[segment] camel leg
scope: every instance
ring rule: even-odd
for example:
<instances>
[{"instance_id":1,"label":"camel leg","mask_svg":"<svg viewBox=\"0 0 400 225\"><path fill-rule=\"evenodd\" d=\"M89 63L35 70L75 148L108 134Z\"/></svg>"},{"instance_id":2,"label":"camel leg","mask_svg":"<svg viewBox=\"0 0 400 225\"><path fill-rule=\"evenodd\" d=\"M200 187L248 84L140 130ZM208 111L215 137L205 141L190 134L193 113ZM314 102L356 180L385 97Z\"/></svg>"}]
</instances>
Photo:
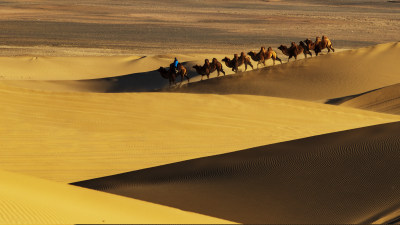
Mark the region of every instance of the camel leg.
<instances>
[{"instance_id":1,"label":"camel leg","mask_svg":"<svg viewBox=\"0 0 400 225\"><path fill-rule=\"evenodd\" d=\"M273 59L273 67L275 64L275 59L273 57L272 61Z\"/></svg>"},{"instance_id":2,"label":"camel leg","mask_svg":"<svg viewBox=\"0 0 400 225\"><path fill-rule=\"evenodd\" d=\"M189 84L190 80L190 79L188 75L185 75L186 78Z\"/></svg>"},{"instance_id":3,"label":"camel leg","mask_svg":"<svg viewBox=\"0 0 400 225\"><path fill-rule=\"evenodd\" d=\"M251 62L248 62L248 63L253 70L254 68Z\"/></svg>"},{"instance_id":4,"label":"camel leg","mask_svg":"<svg viewBox=\"0 0 400 225\"><path fill-rule=\"evenodd\" d=\"M276 57L276 60L280 61L281 65L282 64L282 60L280 58Z\"/></svg>"},{"instance_id":5,"label":"camel leg","mask_svg":"<svg viewBox=\"0 0 400 225\"><path fill-rule=\"evenodd\" d=\"M209 79L209 74L207 74L207 79Z\"/></svg>"},{"instance_id":6,"label":"camel leg","mask_svg":"<svg viewBox=\"0 0 400 225\"><path fill-rule=\"evenodd\" d=\"M257 64L257 70L259 68L259 64L261 64L261 62L259 60Z\"/></svg>"},{"instance_id":7,"label":"camel leg","mask_svg":"<svg viewBox=\"0 0 400 225\"><path fill-rule=\"evenodd\" d=\"M221 71L225 77L225 73L223 69L221 69Z\"/></svg>"},{"instance_id":8,"label":"camel leg","mask_svg":"<svg viewBox=\"0 0 400 225\"><path fill-rule=\"evenodd\" d=\"M333 49L332 44L329 48L334 52L335 52L334 47Z\"/></svg>"}]
</instances>

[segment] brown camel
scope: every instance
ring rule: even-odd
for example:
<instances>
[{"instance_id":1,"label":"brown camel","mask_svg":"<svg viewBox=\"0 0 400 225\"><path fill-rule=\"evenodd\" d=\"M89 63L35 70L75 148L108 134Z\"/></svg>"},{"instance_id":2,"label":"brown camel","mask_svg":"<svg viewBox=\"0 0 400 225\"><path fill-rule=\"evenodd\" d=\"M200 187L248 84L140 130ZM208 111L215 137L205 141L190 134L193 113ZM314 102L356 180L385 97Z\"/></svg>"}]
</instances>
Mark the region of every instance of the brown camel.
<instances>
[{"instance_id":1,"label":"brown camel","mask_svg":"<svg viewBox=\"0 0 400 225\"><path fill-rule=\"evenodd\" d=\"M265 58L266 52L265 47L261 47L261 50L257 53L256 53L253 51L251 51L247 53L251 58L252 60L257 62L257 69L259 65L259 64L263 64L265 68L266 64L265 66Z\"/></svg>"},{"instance_id":2,"label":"brown camel","mask_svg":"<svg viewBox=\"0 0 400 225\"><path fill-rule=\"evenodd\" d=\"M282 65L282 60L276 56L278 55L276 53L270 46L267 51L265 53L265 60L272 59L273 61L273 65L275 65L275 60L281 61L280 62Z\"/></svg>"},{"instance_id":3,"label":"brown camel","mask_svg":"<svg viewBox=\"0 0 400 225\"><path fill-rule=\"evenodd\" d=\"M245 71L247 70L247 66L250 65L252 69L254 69L250 59L244 52L241 52L241 54L239 58L238 59L238 67L244 64L245 66ZM235 54L236 56L238 55L236 54Z\"/></svg>"},{"instance_id":4,"label":"brown camel","mask_svg":"<svg viewBox=\"0 0 400 225\"><path fill-rule=\"evenodd\" d=\"M180 63L178 63L177 69L178 67L178 72L175 71L175 68L173 64L170 64L170 70L169 68L170 73L174 76L174 80L176 76L180 76L181 78L181 84L183 81L185 76L188 81L189 84L190 80L190 79L188 75L187 69Z\"/></svg>"},{"instance_id":5,"label":"brown camel","mask_svg":"<svg viewBox=\"0 0 400 225\"><path fill-rule=\"evenodd\" d=\"M164 79L168 79L169 81L169 86L172 86L172 84L175 84L175 75L171 73L166 69L162 67L160 67L157 71L159 72Z\"/></svg>"},{"instance_id":6,"label":"brown camel","mask_svg":"<svg viewBox=\"0 0 400 225\"><path fill-rule=\"evenodd\" d=\"M216 70L217 72L217 76L221 75L220 74L221 71L224 75L225 77L225 73L222 67L222 64L215 58L213 58L212 63L210 65L210 74L214 72Z\"/></svg>"},{"instance_id":7,"label":"brown camel","mask_svg":"<svg viewBox=\"0 0 400 225\"><path fill-rule=\"evenodd\" d=\"M315 44L313 41L307 38L304 42L307 46L309 50L315 50L316 45Z\"/></svg>"},{"instance_id":8,"label":"brown camel","mask_svg":"<svg viewBox=\"0 0 400 225\"><path fill-rule=\"evenodd\" d=\"M203 76L207 76L207 79L209 79L210 71L209 67L206 64L202 66L200 65L194 65L193 67L200 76L201 74L201 80L203 80Z\"/></svg>"},{"instance_id":9,"label":"brown camel","mask_svg":"<svg viewBox=\"0 0 400 225\"><path fill-rule=\"evenodd\" d=\"M232 68L232 72L233 70L236 74L237 70L237 64L235 59L231 60L229 57L224 57L226 58L222 59L222 62L225 62L225 64L228 68Z\"/></svg>"},{"instance_id":10,"label":"brown camel","mask_svg":"<svg viewBox=\"0 0 400 225\"><path fill-rule=\"evenodd\" d=\"M304 50L302 46L298 46L295 42L292 42L290 48L286 48L288 47L284 45L279 46L278 49L281 50L283 54L289 56L288 61L289 63L290 58L294 57L296 61L297 59L297 55L302 54Z\"/></svg>"},{"instance_id":11,"label":"brown camel","mask_svg":"<svg viewBox=\"0 0 400 225\"><path fill-rule=\"evenodd\" d=\"M310 50L309 45L308 45L302 41L299 42L299 46L301 46L304 50L303 52L305 56L305 58L307 58L307 54L309 54L312 58L312 54Z\"/></svg>"},{"instance_id":12,"label":"brown camel","mask_svg":"<svg viewBox=\"0 0 400 225\"><path fill-rule=\"evenodd\" d=\"M332 49L333 53L335 51L333 47L331 42L327 36L322 36L322 40L320 37L316 37L315 48L315 50L314 50L317 56L323 49L327 48L328 52L329 53Z\"/></svg>"}]
</instances>

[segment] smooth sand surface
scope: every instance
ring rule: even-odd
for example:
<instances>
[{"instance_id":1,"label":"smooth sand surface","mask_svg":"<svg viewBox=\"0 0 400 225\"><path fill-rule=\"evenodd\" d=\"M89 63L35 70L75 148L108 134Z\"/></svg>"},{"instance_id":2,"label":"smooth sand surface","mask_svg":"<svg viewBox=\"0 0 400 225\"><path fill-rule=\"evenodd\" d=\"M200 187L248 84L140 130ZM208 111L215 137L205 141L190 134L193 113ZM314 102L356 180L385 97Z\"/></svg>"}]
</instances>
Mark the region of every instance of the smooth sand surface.
<instances>
[{"instance_id":1,"label":"smooth sand surface","mask_svg":"<svg viewBox=\"0 0 400 225\"><path fill-rule=\"evenodd\" d=\"M370 92L366 93L350 99L341 104L342 106L346 106L364 109L374 111L395 114L400 114L400 84L397 84L386 87Z\"/></svg>"},{"instance_id":2,"label":"smooth sand surface","mask_svg":"<svg viewBox=\"0 0 400 225\"><path fill-rule=\"evenodd\" d=\"M71 182L156 166L189 159L235 151L252 147L354 128L400 120L399 116L383 114L349 108L302 101L261 96L164 93L119 93L109 94L87 93L61 93L29 90L0 85L0 100L5 107L0 112L0 168L62 182Z\"/></svg>"},{"instance_id":3,"label":"smooth sand surface","mask_svg":"<svg viewBox=\"0 0 400 225\"><path fill-rule=\"evenodd\" d=\"M228 223L228 221L179 210L168 207L133 199L72 186L49 181L9 172L0 171L0 177L1 181L0 190L0 224L91 224L130 223L148 224L171 223L180 223L184 224L191 223L213 224Z\"/></svg>"},{"instance_id":4,"label":"smooth sand surface","mask_svg":"<svg viewBox=\"0 0 400 225\"><path fill-rule=\"evenodd\" d=\"M191 160L163 166L76 183L76 185L157 203L243 223L318 223L371 223L386 215L396 211L400 208L399 180L400 172L397 168L400 155L400 123L397 122L335 133L254 148L237 152Z\"/></svg>"}]
</instances>

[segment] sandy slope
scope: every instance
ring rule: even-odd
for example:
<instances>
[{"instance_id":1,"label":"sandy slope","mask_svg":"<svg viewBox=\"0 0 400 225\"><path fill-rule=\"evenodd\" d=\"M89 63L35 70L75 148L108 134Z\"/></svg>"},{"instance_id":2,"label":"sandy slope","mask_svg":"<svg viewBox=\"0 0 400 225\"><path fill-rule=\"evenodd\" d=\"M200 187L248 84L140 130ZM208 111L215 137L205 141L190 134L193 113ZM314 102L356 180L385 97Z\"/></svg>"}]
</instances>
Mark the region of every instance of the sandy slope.
<instances>
[{"instance_id":1,"label":"sandy slope","mask_svg":"<svg viewBox=\"0 0 400 225\"><path fill-rule=\"evenodd\" d=\"M348 108L301 101L260 96L232 95L183 94L175 93L131 93L109 94L83 93L59 93L39 91L33 91L5 86L0 86L0 97L3 107L0 111L0 168L58 181L71 182L155 166L205 156L229 152L262 145L331 132L400 120L398 116L388 115Z\"/></svg>"},{"instance_id":2,"label":"sandy slope","mask_svg":"<svg viewBox=\"0 0 400 225\"><path fill-rule=\"evenodd\" d=\"M300 60L296 62L281 65L273 67L268 67L263 70L248 72L241 76L217 79L206 82L192 84L185 89L181 89L177 91L200 93L243 94L263 95L308 100L325 102L324 100L352 95L395 84L400 82L398 58L400 54L400 42L384 44L315 57L307 60Z\"/></svg>"},{"instance_id":3,"label":"sandy slope","mask_svg":"<svg viewBox=\"0 0 400 225\"><path fill-rule=\"evenodd\" d=\"M374 111L388 113L396 114L400 114L400 84L397 84L386 87L370 92L361 95L350 99L341 104L342 106L346 106L364 109Z\"/></svg>"},{"instance_id":4,"label":"sandy slope","mask_svg":"<svg viewBox=\"0 0 400 225\"><path fill-rule=\"evenodd\" d=\"M237 152L191 160L133 172L81 182L77 185L158 203L217 217L244 223L370 223L400 208L399 178L398 161L400 155L399 122L317 136L288 142L264 146Z\"/></svg>"},{"instance_id":5,"label":"sandy slope","mask_svg":"<svg viewBox=\"0 0 400 225\"><path fill-rule=\"evenodd\" d=\"M71 57L30 57L26 56L12 57L0 57L0 66L2 69L0 72L0 80L77 80L94 79L98 78L111 77L153 71L157 69L161 66L166 67L173 62L174 56L183 62L188 61L195 61L192 63L204 63L205 58L213 59L211 57L223 58L223 55L208 54L208 55L199 54L195 55L166 55L146 56L111 56Z\"/></svg>"},{"instance_id":6,"label":"sandy slope","mask_svg":"<svg viewBox=\"0 0 400 225\"><path fill-rule=\"evenodd\" d=\"M81 188L40 179L9 172L0 171L0 224L83 224L138 223L144 224L153 223L227 223L229 222L201 215L141 201Z\"/></svg>"}]
</instances>

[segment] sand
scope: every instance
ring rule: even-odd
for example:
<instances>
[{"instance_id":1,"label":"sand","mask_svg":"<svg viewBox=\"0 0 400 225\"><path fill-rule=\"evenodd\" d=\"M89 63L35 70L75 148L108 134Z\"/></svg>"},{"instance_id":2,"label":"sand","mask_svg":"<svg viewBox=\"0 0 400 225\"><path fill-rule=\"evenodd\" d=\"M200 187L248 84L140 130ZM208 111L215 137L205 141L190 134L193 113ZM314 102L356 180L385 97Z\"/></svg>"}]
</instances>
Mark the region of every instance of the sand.
<instances>
[{"instance_id":1,"label":"sand","mask_svg":"<svg viewBox=\"0 0 400 225\"><path fill-rule=\"evenodd\" d=\"M131 1L86 0L80 1L17 0L0 2L0 57L0 224L159 223L377 223L398 222L400 201L398 176L399 122L400 45L398 41L400 4L396 1L369 0L325 1L312 0L226 1L196 0L174 1L145 0ZM192 66L204 63L204 59L231 57L236 53L260 50L260 46L273 47L284 62L273 66L270 60L265 67L235 74L224 65L227 75L218 77L214 72L209 80L201 81ZM285 63L288 58L277 50L278 45L326 35L332 40L336 52L327 54L326 50L319 56ZM156 70L161 66L167 68L175 56L187 68L191 79L171 88Z\"/></svg>"},{"instance_id":2,"label":"sand","mask_svg":"<svg viewBox=\"0 0 400 225\"><path fill-rule=\"evenodd\" d=\"M299 223L303 224L340 223L372 223L383 216L398 210L400 197L398 190L400 183L397 178L400 174L396 169L400 155L399 142L400 122L317 136L288 142L259 147L222 155L203 158L148 169L80 182L75 185L101 190L107 192L144 200L243 223Z\"/></svg>"},{"instance_id":3,"label":"sand","mask_svg":"<svg viewBox=\"0 0 400 225\"><path fill-rule=\"evenodd\" d=\"M66 93L35 91L4 86L0 86L0 99L6 107L0 111L1 133L0 168L62 182L71 182L156 166L179 161L240 150L248 148L326 133L400 120L398 116L377 113L354 109L302 101L261 96L163 93L116 93L112 94L86 93Z\"/></svg>"},{"instance_id":4,"label":"sand","mask_svg":"<svg viewBox=\"0 0 400 225\"><path fill-rule=\"evenodd\" d=\"M194 223L220 223L224 224L230 222L219 219L179 210L168 207L141 201L82 188L78 188L70 185L58 183L9 172L0 171L0 178L2 182L0 189L0 224L86 224L137 223L155 224L160 223L177 223L181 224Z\"/></svg>"},{"instance_id":5,"label":"sand","mask_svg":"<svg viewBox=\"0 0 400 225\"><path fill-rule=\"evenodd\" d=\"M356 48L396 41L400 35L398 16L400 12L400 4L390 1L373 0L369 1L351 0L342 1L290 0L271 1L257 0L244 1L232 0L217 1L209 0L162 1L156 0L123 1L93 0L74 1L60 0L56 2L45 0L16 0L0 3L0 25L4 34L0 37L0 55L62 56L115 55L138 55L218 53L229 54L250 49L257 49L262 45L277 47L281 44L288 44L292 41L299 41L325 34L332 38L337 48Z\"/></svg>"}]
</instances>

